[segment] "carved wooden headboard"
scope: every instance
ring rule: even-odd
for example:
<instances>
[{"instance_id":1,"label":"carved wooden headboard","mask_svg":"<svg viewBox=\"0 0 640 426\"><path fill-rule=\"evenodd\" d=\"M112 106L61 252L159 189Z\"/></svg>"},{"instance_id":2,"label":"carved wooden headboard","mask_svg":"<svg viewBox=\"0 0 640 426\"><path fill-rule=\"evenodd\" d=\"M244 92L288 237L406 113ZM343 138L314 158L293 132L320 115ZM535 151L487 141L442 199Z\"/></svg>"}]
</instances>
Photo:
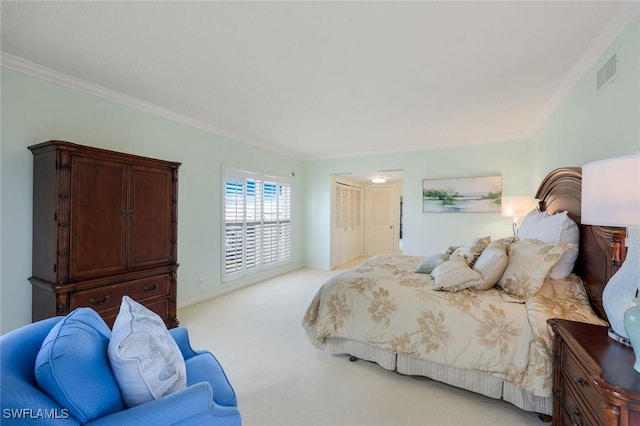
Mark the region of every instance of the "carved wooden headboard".
<instances>
[{"instance_id":1,"label":"carved wooden headboard","mask_svg":"<svg viewBox=\"0 0 640 426\"><path fill-rule=\"evenodd\" d=\"M581 224L581 188L582 184L581 167L567 167L554 170L546 176L540 185L535 198L539 200L539 209L552 214L563 211L567 211L569 216L580 226L580 242L579 255L574 268L574 272L581 277L584 282L592 307L599 316L606 320L606 315L602 306L602 295L604 287L612 275L617 271L624 259L626 252L624 244L625 228L604 227Z\"/></svg>"}]
</instances>

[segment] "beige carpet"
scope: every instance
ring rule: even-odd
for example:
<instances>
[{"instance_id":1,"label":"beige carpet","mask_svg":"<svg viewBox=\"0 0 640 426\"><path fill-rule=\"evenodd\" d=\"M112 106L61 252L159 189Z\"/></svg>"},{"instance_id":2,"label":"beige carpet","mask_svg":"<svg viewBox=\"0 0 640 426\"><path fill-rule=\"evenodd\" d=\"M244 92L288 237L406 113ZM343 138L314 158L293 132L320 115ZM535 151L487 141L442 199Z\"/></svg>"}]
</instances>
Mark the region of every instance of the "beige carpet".
<instances>
[{"instance_id":1,"label":"beige carpet","mask_svg":"<svg viewBox=\"0 0 640 426\"><path fill-rule=\"evenodd\" d=\"M301 320L312 297L324 281L340 271L328 272L303 269L179 310L178 318L189 331L194 349L210 349L219 359L236 391L244 426L358 425L367 426L437 425L512 426L522 425L545 426L535 414L525 412L508 403L482 396L423 378L404 376L365 361L350 362L346 357L329 355L311 345L301 325Z\"/></svg>"}]
</instances>

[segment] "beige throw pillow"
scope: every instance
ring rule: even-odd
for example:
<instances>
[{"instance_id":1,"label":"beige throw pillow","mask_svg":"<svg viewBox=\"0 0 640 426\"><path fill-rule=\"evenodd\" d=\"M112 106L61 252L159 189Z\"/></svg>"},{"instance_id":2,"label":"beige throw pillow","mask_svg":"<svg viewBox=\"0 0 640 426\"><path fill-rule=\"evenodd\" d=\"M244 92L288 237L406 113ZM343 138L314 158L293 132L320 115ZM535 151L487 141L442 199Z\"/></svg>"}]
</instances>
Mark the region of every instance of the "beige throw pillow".
<instances>
[{"instance_id":1,"label":"beige throw pillow","mask_svg":"<svg viewBox=\"0 0 640 426\"><path fill-rule=\"evenodd\" d=\"M490 242L490 237L482 237L473 239L463 246L455 250L451 255L449 259L453 260L457 258L463 258L468 265L472 267Z\"/></svg>"},{"instance_id":2,"label":"beige throw pillow","mask_svg":"<svg viewBox=\"0 0 640 426\"><path fill-rule=\"evenodd\" d=\"M455 292L476 286L481 283L482 279L481 275L469 267L463 258L457 258L445 262L437 267L431 272L434 279L434 288L438 290Z\"/></svg>"},{"instance_id":3,"label":"beige throw pillow","mask_svg":"<svg viewBox=\"0 0 640 426\"><path fill-rule=\"evenodd\" d=\"M510 302L525 302L534 296L543 283L549 271L572 245L558 244L546 244L538 240L522 240L513 242L507 250L509 261L506 269L496 284L504 290L505 296L503 300Z\"/></svg>"},{"instance_id":4,"label":"beige throw pillow","mask_svg":"<svg viewBox=\"0 0 640 426\"><path fill-rule=\"evenodd\" d=\"M482 282L473 288L476 290L483 291L492 288L498 281L506 269L509 262L507 251L508 245L514 240L511 238L496 241L489 244L480 256L474 265L473 270L479 273L482 278ZM507 245L507 240L511 241Z\"/></svg>"},{"instance_id":5,"label":"beige throw pillow","mask_svg":"<svg viewBox=\"0 0 640 426\"><path fill-rule=\"evenodd\" d=\"M578 251L580 232L576 223L569 217L566 211L550 215L545 212L541 212L534 210L525 217L521 226L518 232L518 237L523 240L528 239L536 239L546 243L574 244L575 246L566 251L557 264L553 266L549 272L549 279L558 280L565 278L572 272L576 260L578 256Z\"/></svg>"}]
</instances>

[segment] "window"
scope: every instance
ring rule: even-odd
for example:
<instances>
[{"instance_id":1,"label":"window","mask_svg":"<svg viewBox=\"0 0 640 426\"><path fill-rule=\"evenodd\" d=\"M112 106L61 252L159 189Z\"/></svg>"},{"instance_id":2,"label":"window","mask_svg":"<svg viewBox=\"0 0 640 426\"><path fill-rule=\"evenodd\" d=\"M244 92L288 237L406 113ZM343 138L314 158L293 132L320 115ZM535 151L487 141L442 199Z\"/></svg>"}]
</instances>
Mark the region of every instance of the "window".
<instances>
[{"instance_id":1,"label":"window","mask_svg":"<svg viewBox=\"0 0 640 426\"><path fill-rule=\"evenodd\" d=\"M227 281L289 262L291 255L291 186L288 179L261 175L256 173L225 167L223 172L224 214L223 281Z\"/></svg>"}]
</instances>

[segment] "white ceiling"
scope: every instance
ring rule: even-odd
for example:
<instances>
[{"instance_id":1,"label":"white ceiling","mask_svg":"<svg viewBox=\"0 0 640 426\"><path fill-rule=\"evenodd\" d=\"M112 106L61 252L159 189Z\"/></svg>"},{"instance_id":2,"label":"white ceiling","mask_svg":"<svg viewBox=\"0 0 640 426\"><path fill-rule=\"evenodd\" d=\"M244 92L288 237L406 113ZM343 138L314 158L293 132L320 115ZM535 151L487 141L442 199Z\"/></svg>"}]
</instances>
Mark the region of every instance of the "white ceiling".
<instances>
[{"instance_id":1,"label":"white ceiling","mask_svg":"<svg viewBox=\"0 0 640 426\"><path fill-rule=\"evenodd\" d=\"M1 1L1 44L4 66L34 70L44 68L78 80L84 90L107 93L125 101L221 135L303 159L332 158L427 149L442 146L511 140L531 136L569 89L639 10L639 2L596 1L406 2L272 2L123 2L23 2Z\"/></svg>"}]
</instances>

